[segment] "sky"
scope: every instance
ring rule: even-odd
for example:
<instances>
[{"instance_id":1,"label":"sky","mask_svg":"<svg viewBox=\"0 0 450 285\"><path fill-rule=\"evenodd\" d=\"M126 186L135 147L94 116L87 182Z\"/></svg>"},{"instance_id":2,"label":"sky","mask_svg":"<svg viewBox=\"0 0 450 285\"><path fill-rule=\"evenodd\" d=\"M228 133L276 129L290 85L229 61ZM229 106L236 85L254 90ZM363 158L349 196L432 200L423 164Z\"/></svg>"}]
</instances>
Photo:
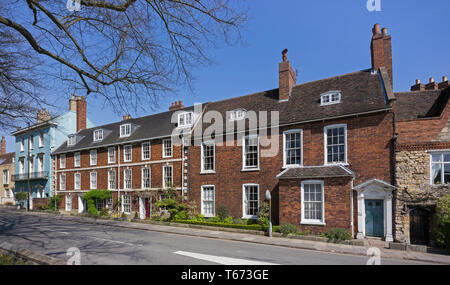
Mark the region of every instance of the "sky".
<instances>
[{"instance_id":1,"label":"sky","mask_svg":"<svg viewBox=\"0 0 450 285\"><path fill-rule=\"evenodd\" d=\"M378 0L381 4L381 11L370 12L367 8L367 0L245 0L250 18L242 33L242 43L236 45L211 49L208 53L213 62L211 65L198 67L193 71L196 78L193 84L194 92L181 90L165 101L161 101L156 110L136 115L141 116L167 111L173 101L182 100L185 107L198 103L215 101L278 88L278 64L281 60L281 50L289 48L288 58L294 68L298 70L297 84L371 68L370 47L371 31L375 22L386 28L392 37L394 81L394 91L408 91L417 78L426 84L431 76L439 83L444 75L450 76L450 45L448 11L450 11L450 0ZM121 120L123 114L117 114L104 105L101 99L89 98L87 111L89 119L97 125L101 125ZM68 99L71 94L56 94L61 108L58 112L62 113L68 110ZM14 151L14 137L7 136L7 151Z\"/></svg>"}]
</instances>

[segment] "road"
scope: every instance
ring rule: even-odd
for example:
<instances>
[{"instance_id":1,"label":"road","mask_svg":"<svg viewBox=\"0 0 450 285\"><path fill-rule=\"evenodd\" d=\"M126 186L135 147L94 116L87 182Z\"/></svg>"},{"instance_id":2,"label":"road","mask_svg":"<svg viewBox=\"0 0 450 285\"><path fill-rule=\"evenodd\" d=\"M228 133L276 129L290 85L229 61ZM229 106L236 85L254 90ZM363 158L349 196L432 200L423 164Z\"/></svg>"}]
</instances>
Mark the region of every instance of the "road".
<instances>
[{"instance_id":1,"label":"road","mask_svg":"<svg viewBox=\"0 0 450 285\"><path fill-rule=\"evenodd\" d=\"M165 233L121 228L99 225L79 223L71 221L54 220L51 216L43 215L32 215L6 208L0 208L0 242L6 241L15 245L35 251L39 253L67 260L67 250L74 247L79 249L81 254L81 265L133 265L137 264L154 265L205 265L224 264L228 265L239 264L256 264L305 265L309 264L346 265L364 265L369 258L362 256L328 253L317 251L296 249L242 242L238 242ZM426 264L419 262L404 260L382 259L380 264L387 265L401 265Z\"/></svg>"}]
</instances>

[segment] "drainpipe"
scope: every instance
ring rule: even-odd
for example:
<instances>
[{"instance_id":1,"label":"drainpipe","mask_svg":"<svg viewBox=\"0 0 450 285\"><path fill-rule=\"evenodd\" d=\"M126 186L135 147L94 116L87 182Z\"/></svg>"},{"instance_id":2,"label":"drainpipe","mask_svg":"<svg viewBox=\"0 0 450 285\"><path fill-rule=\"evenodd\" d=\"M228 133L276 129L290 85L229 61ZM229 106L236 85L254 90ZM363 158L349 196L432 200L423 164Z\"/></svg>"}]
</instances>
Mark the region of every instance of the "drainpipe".
<instances>
[{"instance_id":1,"label":"drainpipe","mask_svg":"<svg viewBox=\"0 0 450 285\"><path fill-rule=\"evenodd\" d=\"M354 189L353 191L354 183L354 179L353 177L351 183L350 200L351 204L350 208L351 212L351 227L352 237L354 237L354 202L353 195Z\"/></svg>"}]
</instances>

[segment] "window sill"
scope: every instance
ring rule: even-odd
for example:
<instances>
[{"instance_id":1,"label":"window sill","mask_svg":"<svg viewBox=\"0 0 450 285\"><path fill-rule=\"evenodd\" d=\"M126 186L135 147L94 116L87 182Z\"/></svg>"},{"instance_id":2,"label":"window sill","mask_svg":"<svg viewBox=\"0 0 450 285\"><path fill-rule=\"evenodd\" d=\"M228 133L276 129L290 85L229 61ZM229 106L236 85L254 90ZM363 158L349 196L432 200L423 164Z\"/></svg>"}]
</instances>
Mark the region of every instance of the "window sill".
<instances>
[{"instance_id":1,"label":"window sill","mask_svg":"<svg viewBox=\"0 0 450 285\"><path fill-rule=\"evenodd\" d=\"M350 164L346 162L347 163L327 163L323 166L346 166L344 167L350 166Z\"/></svg>"},{"instance_id":2,"label":"window sill","mask_svg":"<svg viewBox=\"0 0 450 285\"><path fill-rule=\"evenodd\" d=\"M301 168L305 166L298 164L300 165L285 165L281 168L284 169L297 168Z\"/></svg>"},{"instance_id":3,"label":"window sill","mask_svg":"<svg viewBox=\"0 0 450 285\"><path fill-rule=\"evenodd\" d=\"M326 223L317 221L301 221L300 224L302 225L306 225L321 226L326 226Z\"/></svg>"},{"instance_id":4,"label":"window sill","mask_svg":"<svg viewBox=\"0 0 450 285\"><path fill-rule=\"evenodd\" d=\"M255 172L260 171L260 168L251 168L245 169L246 168L242 169L241 168L241 172Z\"/></svg>"},{"instance_id":5,"label":"window sill","mask_svg":"<svg viewBox=\"0 0 450 285\"><path fill-rule=\"evenodd\" d=\"M200 172L200 175L217 174L216 173L215 171L204 171Z\"/></svg>"},{"instance_id":6,"label":"window sill","mask_svg":"<svg viewBox=\"0 0 450 285\"><path fill-rule=\"evenodd\" d=\"M247 219L254 220L258 219L258 216L243 216L242 219Z\"/></svg>"}]
</instances>

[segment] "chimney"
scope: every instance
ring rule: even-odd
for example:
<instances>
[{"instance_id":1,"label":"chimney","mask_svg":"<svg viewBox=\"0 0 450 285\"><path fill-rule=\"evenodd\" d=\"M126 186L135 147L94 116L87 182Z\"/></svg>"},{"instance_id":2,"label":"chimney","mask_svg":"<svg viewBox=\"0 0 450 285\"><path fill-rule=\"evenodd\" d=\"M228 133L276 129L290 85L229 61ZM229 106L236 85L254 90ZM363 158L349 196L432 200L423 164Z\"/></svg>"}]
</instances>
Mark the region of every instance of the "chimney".
<instances>
[{"instance_id":1,"label":"chimney","mask_svg":"<svg viewBox=\"0 0 450 285\"><path fill-rule=\"evenodd\" d=\"M439 88L439 86L437 82L436 83L434 79L432 76L429 80L429 82L426 86L425 84L425 90L438 90Z\"/></svg>"},{"instance_id":2,"label":"chimney","mask_svg":"<svg viewBox=\"0 0 450 285\"><path fill-rule=\"evenodd\" d=\"M421 83L420 79L417 79L416 82L416 84L412 86L411 87L411 91L424 91L425 89L425 85Z\"/></svg>"},{"instance_id":3,"label":"chimney","mask_svg":"<svg viewBox=\"0 0 450 285\"><path fill-rule=\"evenodd\" d=\"M49 111L44 108L42 110L38 110L37 113L37 123L39 123L50 120L50 115Z\"/></svg>"},{"instance_id":4,"label":"chimney","mask_svg":"<svg viewBox=\"0 0 450 285\"><path fill-rule=\"evenodd\" d=\"M80 97L76 97L75 95L76 101L76 116L77 132L79 132L81 130L86 129L87 111L87 104L86 100L84 96Z\"/></svg>"},{"instance_id":5,"label":"chimney","mask_svg":"<svg viewBox=\"0 0 450 285\"><path fill-rule=\"evenodd\" d=\"M388 35L387 28L383 28L380 32L380 24L375 24L372 30L373 34L371 42L371 48L372 70L377 72L381 67L385 67L387 71L390 81L392 87L393 85L393 75L392 56L392 52L391 37L392 36Z\"/></svg>"},{"instance_id":6,"label":"chimney","mask_svg":"<svg viewBox=\"0 0 450 285\"><path fill-rule=\"evenodd\" d=\"M131 119L131 115L127 114L123 116L123 121Z\"/></svg>"},{"instance_id":7,"label":"chimney","mask_svg":"<svg viewBox=\"0 0 450 285\"><path fill-rule=\"evenodd\" d=\"M443 76L441 84L440 82L438 88L441 89L443 89L449 86L449 84L447 76Z\"/></svg>"},{"instance_id":8,"label":"chimney","mask_svg":"<svg viewBox=\"0 0 450 285\"><path fill-rule=\"evenodd\" d=\"M1 143L0 155L2 155L6 154L6 141L4 136L2 136Z\"/></svg>"},{"instance_id":9,"label":"chimney","mask_svg":"<svg viewBox=\"0 0 450 285\"><path fill-rule=\"evenodd\" d=\"M77 110L77 102L76 98L77 98L73 93L71 96L71 99L69 99L69 110L72 111L76 112Z\"/></svg>"},{"instance_id":10,"label":"chimney","mask_svg":"<svg viewBox=\"0 0 450 285\"><path fill-rule=\"evenodd\" d=\"M292 90L296 83L296 75L290 63L287 59L287 54L288 50L286 49L282 51L282 61L279 65L279 101L284 101L289 100Z\"/></svg>"},{"instance_id":11,"label":"chimney","mask_svg":"<svg viewBox=\"0 0 450 285\"><path fill-rule=\"evenodd\" d=\"M180 101L176 101L173 103L172 104L169 108L169 111L173 111L183 109L184 107L181 100Z\"/></svg>"}]
</instances>

